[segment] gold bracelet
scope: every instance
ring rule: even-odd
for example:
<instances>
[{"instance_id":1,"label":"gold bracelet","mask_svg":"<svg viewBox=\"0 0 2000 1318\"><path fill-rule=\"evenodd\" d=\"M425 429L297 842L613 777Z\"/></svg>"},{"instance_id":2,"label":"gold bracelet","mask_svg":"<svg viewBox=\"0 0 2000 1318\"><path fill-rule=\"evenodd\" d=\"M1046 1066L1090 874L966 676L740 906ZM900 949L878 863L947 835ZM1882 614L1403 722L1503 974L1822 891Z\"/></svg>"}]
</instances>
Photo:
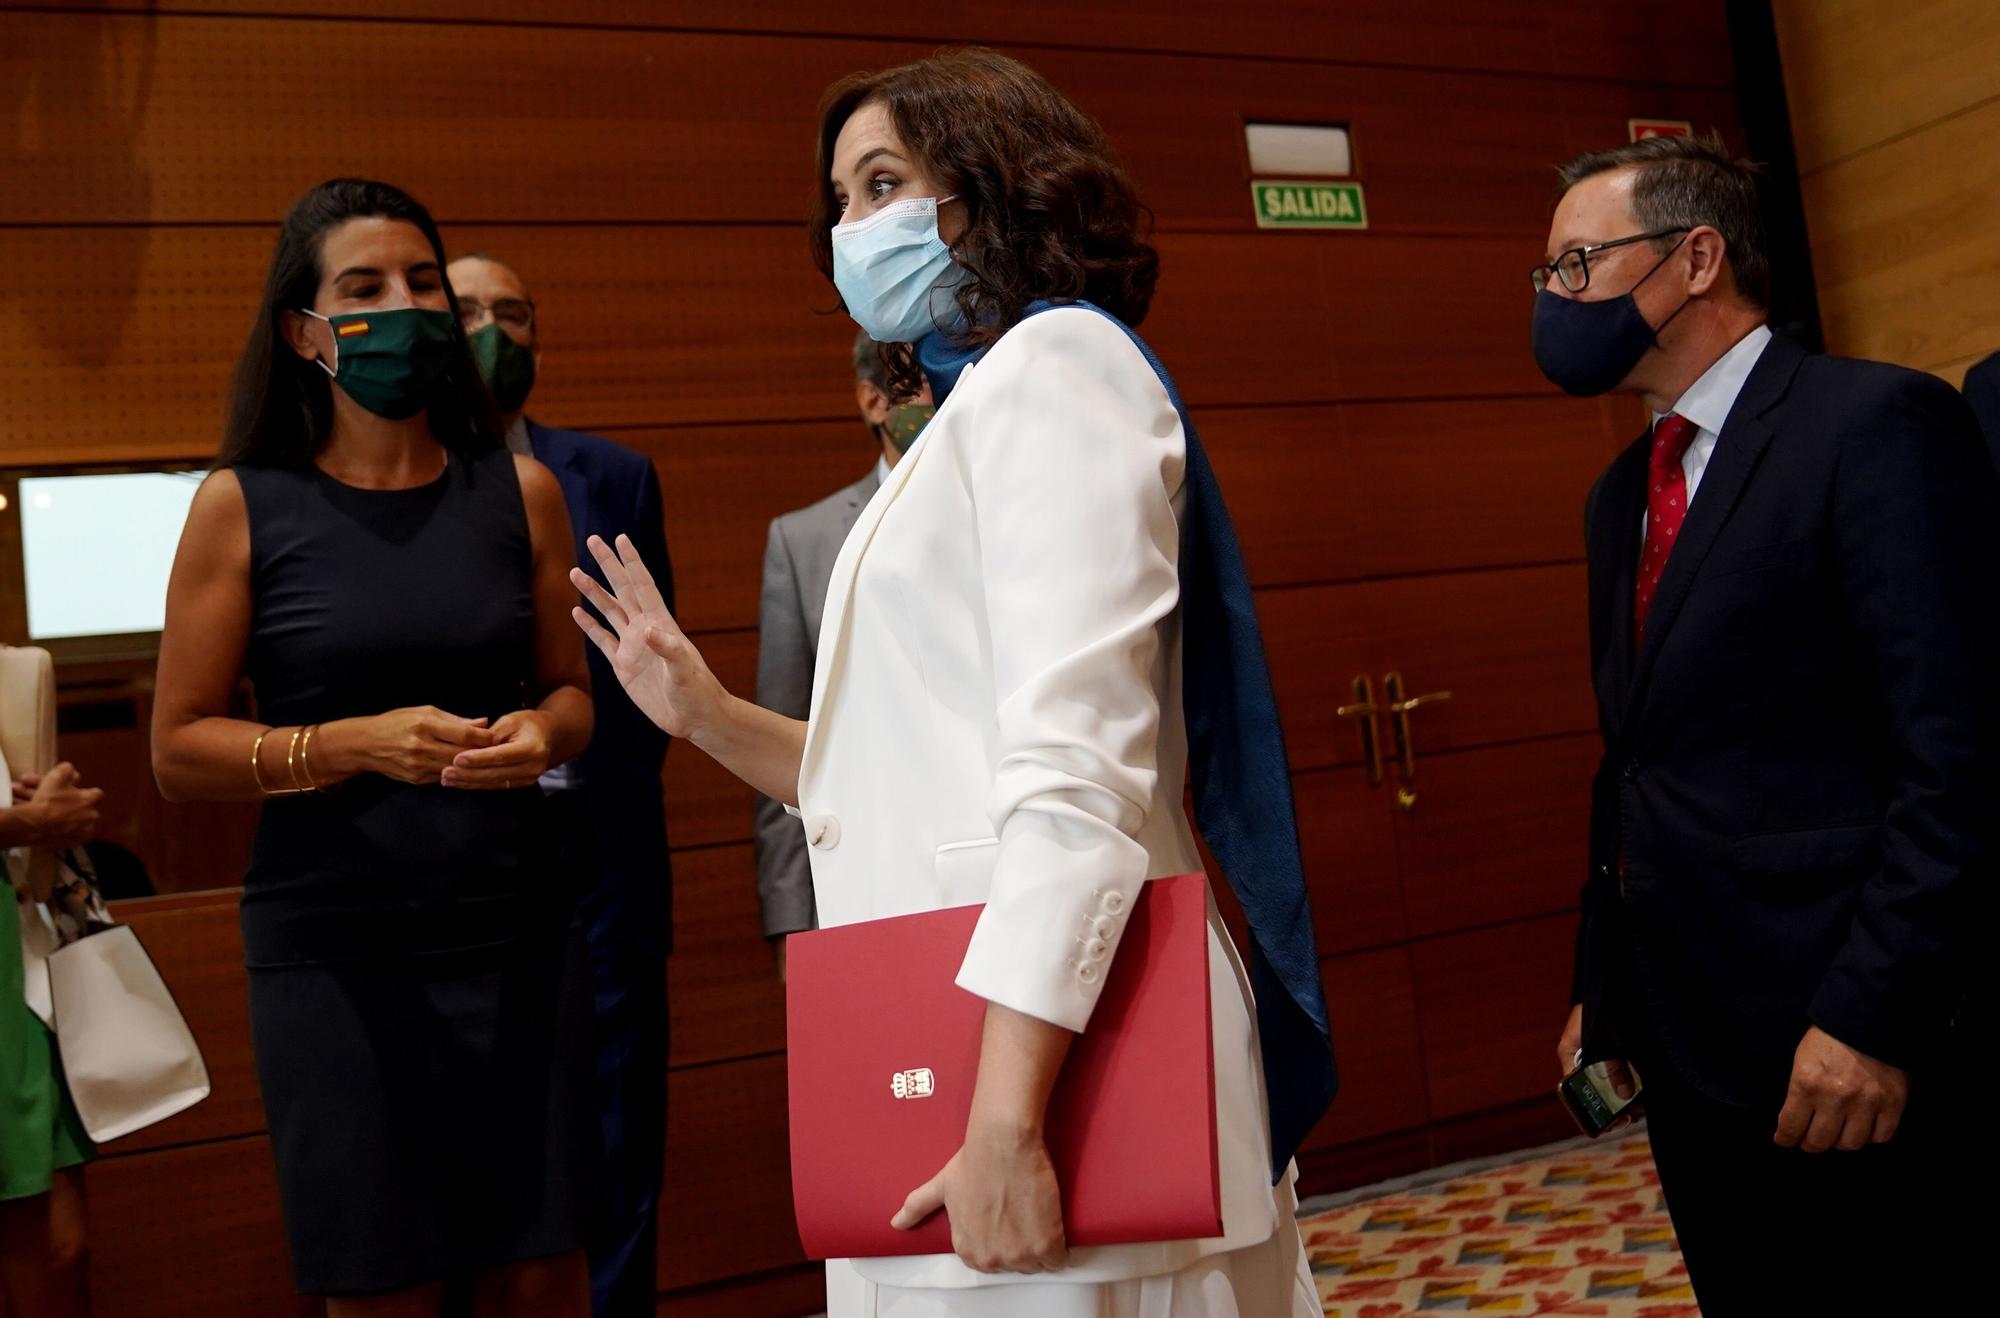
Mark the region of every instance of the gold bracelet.
<instances>
[{"instance_id":1,"label":"gold bracelet","mask_svg":"<svg viewBox=\"0 0 2000 1318\"><path fill-rule=\"evenodd\" d=\"M314 724L306 728L300 750L299 760L309 791L322 792L326 789L316 781L310 766L310 747L313 736L318 730L320 725Z\"/></svg>"},{"instance_id":2,"label":"gold bracelet","mask_svg":"<svg viewBox=\"0 0 2000 1318\"><path fill-rule=\"evenodd\" d=\"M301 725L294 729L289 742L287 754L287 772L292 785L291 790L296 793L303 793L310 790L300 784L297 760L302 737L305 731L305 726Z\"/></svg>"},{"instance_id":3,"label":"gold bracelet","mask_svg":"<svg viewBox=\"0 0 2000 1318\"><path fill-rule=\"evenodd\" d=\"M264 796L269 797L297 794L305 789L291 788L273 788L266 785L261 775L260 762L261 745L274 729L267 727L260 732L253 744L250 765L252 769L254 783Z\"/></svg>"}]
</instances>

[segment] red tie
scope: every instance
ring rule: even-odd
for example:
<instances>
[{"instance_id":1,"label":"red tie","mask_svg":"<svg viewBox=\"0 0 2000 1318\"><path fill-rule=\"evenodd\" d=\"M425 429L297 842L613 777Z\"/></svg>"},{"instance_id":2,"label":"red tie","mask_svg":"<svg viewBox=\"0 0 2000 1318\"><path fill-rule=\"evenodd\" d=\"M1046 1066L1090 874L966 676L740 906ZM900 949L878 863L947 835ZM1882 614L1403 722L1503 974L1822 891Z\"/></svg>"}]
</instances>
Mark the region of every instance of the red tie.
<instances>
[{"instance_id":1,"label":"red tie","mask_svg":"<svg viewBox=\"0 0 2000 1318\"><path fill-rule=\"evenodd\" d=\"M1688 502L1682 460L1699 431L1695 422L1671 413L1660 420L1655 427L1649 461L1647 523L1636 585L1635 628L1637 639L1643 641L1645 623L1658 586L1684 520Z\"/></svg>"}]
</instances>

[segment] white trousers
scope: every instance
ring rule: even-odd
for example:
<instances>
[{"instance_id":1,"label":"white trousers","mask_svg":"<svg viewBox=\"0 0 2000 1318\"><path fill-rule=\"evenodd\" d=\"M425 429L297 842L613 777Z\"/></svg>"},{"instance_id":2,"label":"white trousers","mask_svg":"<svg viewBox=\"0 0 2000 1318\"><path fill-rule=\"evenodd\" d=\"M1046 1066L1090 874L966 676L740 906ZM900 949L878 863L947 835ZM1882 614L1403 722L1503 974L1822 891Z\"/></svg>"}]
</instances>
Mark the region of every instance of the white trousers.
<instances>
[{"instance_id":1,"label":"white trousers","mask_svg":"<svg viewBox=\"0 0 2000 1318\"><path fill-rule=\"evenodd\" d=\"M1110 1282L1026 1282L960 1289L920 1289L880 1286L863 1278L844 1260L827 1264L828 1318L1322 1318L1323 1311L1295 1219L1294 1198L1288 1181L1276 1190L1277 1223L1270 1239L1239 1250L1209 1255L1174 1273Z\"/></svg>"}]
</instances>

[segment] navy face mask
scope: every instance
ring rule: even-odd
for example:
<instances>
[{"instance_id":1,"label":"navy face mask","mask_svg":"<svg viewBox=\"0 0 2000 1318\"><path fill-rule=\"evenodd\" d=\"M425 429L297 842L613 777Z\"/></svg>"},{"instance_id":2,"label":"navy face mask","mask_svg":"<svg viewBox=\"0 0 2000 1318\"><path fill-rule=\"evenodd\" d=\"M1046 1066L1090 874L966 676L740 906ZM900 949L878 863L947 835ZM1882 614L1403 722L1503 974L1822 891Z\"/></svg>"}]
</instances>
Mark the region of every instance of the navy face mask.
<instances>
[{"instance_id":1,"label":"navy face mask","mask_svg":"<svg viewBox=\"0 0 2000 1318\"><path fill-rule=\"evenodd\" d=\"M1679 249L1679 241L1628 292L1609 299L1586 301L1563 297L1544 288L1537 296L1532 329L1533 350L1538 366L1550 381L1573 396L1596 396L1608 392L1629 374L1648 349L1657 344L1657 335L1692 299L1686 299L1659 327L1648 325L1634 297L1635 291Z\"/></svg>"}]
</instances>

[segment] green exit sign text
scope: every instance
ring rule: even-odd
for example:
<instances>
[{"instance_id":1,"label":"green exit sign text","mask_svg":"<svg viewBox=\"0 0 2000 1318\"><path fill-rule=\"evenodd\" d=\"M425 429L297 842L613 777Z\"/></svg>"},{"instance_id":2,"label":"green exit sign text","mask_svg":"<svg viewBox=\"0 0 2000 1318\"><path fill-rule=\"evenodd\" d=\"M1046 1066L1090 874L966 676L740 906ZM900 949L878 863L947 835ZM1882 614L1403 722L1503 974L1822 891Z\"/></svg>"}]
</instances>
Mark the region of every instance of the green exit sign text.
<instances>
[{"instance_id":1,"label":"green exit sign text","mask_svg":"<svg viewBox=\"0 0 2000 1318\"><path fill-rule=\"evenodd\" d=\"M1259 180L1252 182L1253 204L1257 226L1269 228L1323 228L1364 229L1367 223L1362 185L1357 182L1330 182Z\"/></svg>"}]
</instances>

